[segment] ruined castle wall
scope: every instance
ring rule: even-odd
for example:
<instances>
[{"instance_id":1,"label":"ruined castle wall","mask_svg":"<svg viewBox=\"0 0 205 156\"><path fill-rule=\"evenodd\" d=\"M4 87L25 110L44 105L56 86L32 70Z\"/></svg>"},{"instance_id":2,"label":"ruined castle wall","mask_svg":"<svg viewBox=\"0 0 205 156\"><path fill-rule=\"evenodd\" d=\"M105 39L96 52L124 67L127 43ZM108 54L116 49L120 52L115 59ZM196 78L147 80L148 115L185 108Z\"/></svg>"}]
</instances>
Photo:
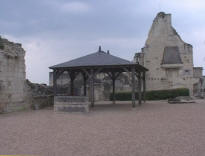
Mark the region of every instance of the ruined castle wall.
<instances>
[{"instance_id":1,"label":"ruined castle wall","mask_svg":"<svg viewBox=\"0 0 205 156\"><path fill-rule=\"evenodd\" d=\"M29 106L25 104L25 59L24 61L25 52L21 46L20 44L13 43L8 41L8 40L0 38L0 111L6 111L6 112L14 110L22 109Z\"/></svg>"},{"instance_id":2,"label":"ruined castle wall","mask_svg":"<svg viewBox=\"0 0 205 156\"><path fill-rule=\"evenodd\" d=\"M192 96L194 80L193 75L193 57L192 46L184 42L172 26L171 21L171 14L167 14L160 12L155 18L152 25L147 39L144 48L142 48L142 52L136 55L136 62L138 58L140 64L144 65L144 66L150 70L147 73L147 89L150 90L168 89L177 88L189 88ZM182 64L175 64L177 65L172 64L168 65L165 69L162 63L165 47L178 47L180 56L181 58ZM142 55L144 57L138 57Z\"/></svg>"},{"instance_id":3,"label":"ruined castle wall","mask_svg":"<svg viewBox=\"0 0 205 156\"><path fill-rule=\"evenodd\" d=\"M194 78L199 78L203 77L203 68L201 67L195 67L193 68L194 74Z\"/></svg>"},{"instance_id":4,"label":"ruined castle wall","mask_svg":"<svg viewBox=\"0 0 205 156\"><path fill-rule=\"evenodd\" d=\"M52 105L53 92L52 88L47 86L43 84L36 84L32 83L28 80L26 80L25 65L25 52L23 48L22 49L21 44L11 42L6 39L4 39L0 37L0 113L3 112L11 112L26 109L35 108L40 108L45 106Z\"/></svg>"}]
</instances>

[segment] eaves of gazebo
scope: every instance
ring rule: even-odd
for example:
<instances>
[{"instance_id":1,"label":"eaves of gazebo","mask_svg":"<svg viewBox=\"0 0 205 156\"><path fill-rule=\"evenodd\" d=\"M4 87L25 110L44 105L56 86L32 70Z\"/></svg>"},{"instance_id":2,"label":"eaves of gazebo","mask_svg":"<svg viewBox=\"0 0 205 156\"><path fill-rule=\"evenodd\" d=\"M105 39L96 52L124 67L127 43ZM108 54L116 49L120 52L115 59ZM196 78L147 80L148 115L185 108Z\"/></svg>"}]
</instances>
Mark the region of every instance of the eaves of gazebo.
<instances>
[{"instance_id":1,"label":"eaves of gazebo","mask_svg":"<svg viewBox=\"0 0 205 156\"><path fill-rule=\"evenodd\" d=\"M115 81L119 75L123 72L131 72L132 74L132 106L135 107L135 92L136 84L135 77L137 77L138 81L138 86L139 104L141 104L141 82L143 82L143 97L145 97L145 87L146 89L145 82L145 75L146 71L148 71L146 68L141 65L112 55L108 52L101 51L101 47L99 47L98 51L82 57L69 61L62 63L50 67L48 68L53 69L53 83L55 95L57 95L56 90L56 86L57 86L56 82L59 76L65 71L69 72L71 83L71 95L73 95L73 88L74 82L76 75L77 74L81 73L84 79L84 95L86 96L86 85L87 80L89 80L90 88L90 92L91 106L94 106L94 78L97 74L102 73L106 73L112 79L113 85L113 95L115 92ZM115 101L115 97L113 100Z\"/></svg>"}]
</instances>

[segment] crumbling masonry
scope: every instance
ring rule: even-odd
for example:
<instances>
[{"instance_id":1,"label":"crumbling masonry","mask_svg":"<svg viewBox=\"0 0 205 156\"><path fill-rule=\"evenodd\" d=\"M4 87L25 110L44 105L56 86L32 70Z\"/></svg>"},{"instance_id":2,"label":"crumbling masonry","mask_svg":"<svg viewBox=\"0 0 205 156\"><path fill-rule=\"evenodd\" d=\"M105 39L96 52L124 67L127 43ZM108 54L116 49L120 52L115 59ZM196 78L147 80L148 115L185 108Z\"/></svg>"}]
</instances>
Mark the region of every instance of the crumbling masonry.
<instances>
[{"instance_id":1,"label":"crumbling masonry","mask_svg":"<svg viewBox=\"0 0 205 156\"><path fill-rule=\"evenodd\" d=\"M30 108L37 103L39 105L43 104L44 105L51 103L51 98L53 97L47 96L52 94L52 91L48 91L50 90L44 85L34 84L26 80L25 65L25 52L21 45L21 44L11 42L6 39L4 39L0 37L0 112L9 112L21 110Z\"/></svg>"},{"instance_id":2,"label":"crumbling masonry","mask_svg":"<svg viewBox=\"0 0 205 156\"><path fill-rule=\"evenodd\" d=\"M197 68L193 66L193 50L192 45L184 42L176 31L173 27L171 23L171 14L166 14L163 12L159 12L153 22L147 39L144 47L141 52L135 54L135 61L149 69L146 76L147 80L146 82L147 90L158 90L180 88L188 88L190 91L190 95L199 95L202 86L199 85L199 81L202 77L202 67L197 67Z\"/></svg>"},{"instance_id":3,"label":"crumbling masonry","mask_svg":"<svg viewBox=\"0 0 205 156\"><path fill-rule=\"evenodd\" d=\"M24 49L21 46L21 44L10 42L8 40L0 38L0 111L9 111L21 109L28 107L28 106L25 102L26 95L25 92L25 58L24 60L25 53Z\"/></svg>"}]
</instances>

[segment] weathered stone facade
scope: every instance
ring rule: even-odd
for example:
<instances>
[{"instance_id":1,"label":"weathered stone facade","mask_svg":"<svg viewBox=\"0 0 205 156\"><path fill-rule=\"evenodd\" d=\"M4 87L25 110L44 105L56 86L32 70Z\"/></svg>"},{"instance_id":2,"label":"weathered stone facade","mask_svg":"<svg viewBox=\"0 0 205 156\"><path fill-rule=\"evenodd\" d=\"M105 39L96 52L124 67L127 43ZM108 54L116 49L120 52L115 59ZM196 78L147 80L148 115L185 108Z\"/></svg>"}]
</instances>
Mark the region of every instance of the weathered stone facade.
<instances>
[{"instance_id":1,"label":"weathered stone facade","mask_svg":"<svg viewBox=\"0 0 205 156\"><path fill-rule=\"evenodd\" d=\"M28 105L33 109L40 109L49 106L53 106L53 88L48 86L45 84L40 84L32 83L28 80L26 80L26 99L27 105Z\"/></svg>"},{"instance_id":2,"label":"weathered stone facade","mask_svg":"<svg viewBox=\"0 0 205 156\"><path fill-rule=\"evenodd\" d=\"M146 76L147 79L146 84L148 90L154 90L180 88L189 88L190 92L190 95L193 95L193 86L199 82L199 77L202 76L202 71L194 70L193 65L193 50L192 45L184 42L176 31L172 26L171 19L171 14L166 14L160 11L157 15L152 24L150 31L144 47L141 52L137 53L136 54L134 59L142 65L149 69ZM196 73L201 76L195 77Z\"/></svg>"},{"instance_id":3,"label":"weathered stone facade","mask_svg":"<svg viewBox=\"0 0 205 156\"><path fill-rule=\"evenodd\" d=\"M16 111L24 109L28 109L34 107L34 106L39 105L39 107L52 104L52 92L49 88L44 85L34 84L26 80L25 65L25 52L21 45L21 44L11 42L6 39L4 39L0 37L0 112L9 112Z\"/></svg>"},{"instance_id":4,"label":"weathered stone facade","mask_svg":"<svg viewBox=\"0 0 205 156\"><path fill-rule=\"evenodd\" d=\"M54 111L59 112L89 112L89 105L90 103L87 96L55 96L54 99Z\"/></svg>"},{"instance_id":5,"label":"weathered stone facade","mask_svg":"<svg viewBox=\"0 0 205 156\"><path fill-rule=\"evenodd\" d=\"M0 38L0 111L11 111L26 108L29 106L25 103L25 58L24 60L25 53L24 49L21 46L21 44L11 42L5 39Z\"/></svg>"}]
</instances>

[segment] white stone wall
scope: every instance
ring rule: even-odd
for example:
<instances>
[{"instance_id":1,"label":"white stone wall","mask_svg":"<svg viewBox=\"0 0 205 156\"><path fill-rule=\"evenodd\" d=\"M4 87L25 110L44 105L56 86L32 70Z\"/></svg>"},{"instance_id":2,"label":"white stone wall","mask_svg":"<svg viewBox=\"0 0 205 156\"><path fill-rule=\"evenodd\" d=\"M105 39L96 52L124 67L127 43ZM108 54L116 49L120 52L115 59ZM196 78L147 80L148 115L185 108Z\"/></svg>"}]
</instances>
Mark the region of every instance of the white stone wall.
<instances>
[{"instance_id":1,"label":"white stone wall","mask_svg":"<svg viewBox=\"0 0 205 156\"><path fill-rule=\"evenodd\" d=\"M20 44L13 43L8 41L8 40L0 38L0 42L1 46L0 51L0 111L6 111L6 112L15 110L22 109L29 106L25 103L25 58L24 60L25 52L23 48L22 48Z\"/></svg>"},{"instance_id":2,"label":"white stone wall","mask_svg":"<svg viewBox=\"0 0 205 156\"><path fill-rule=\"evenodd\" d=\"M191 96L193 93L193 84L198 82L198 80L194 78L193 73L193 53L191 45L184 42L172 26L171 21L171 14L166 14L162 12L158 14L154 20L144 47L141 52L135 55L135 61L137 61L148 69L150 69L146 76L147 78L146 82L147 84L147 90L173 89L174 88L189 88ZM183 63L179 67L179 64L176 65L174 64L167 65L165 69L162 63L161 65L162 61L165 47L178 47L181 59Z\"/></svg>"},{"instance_id":3,"label":"white stone wall","mask_svg":"<svg viewBox=\"0 0 205 156\"><path fill-rule=\"evenodd\" d=\"M194 76L195 78L199 78L203 77L203 68L201 67L195 67L193 68Z\"/></svg>"}]
</instances>

